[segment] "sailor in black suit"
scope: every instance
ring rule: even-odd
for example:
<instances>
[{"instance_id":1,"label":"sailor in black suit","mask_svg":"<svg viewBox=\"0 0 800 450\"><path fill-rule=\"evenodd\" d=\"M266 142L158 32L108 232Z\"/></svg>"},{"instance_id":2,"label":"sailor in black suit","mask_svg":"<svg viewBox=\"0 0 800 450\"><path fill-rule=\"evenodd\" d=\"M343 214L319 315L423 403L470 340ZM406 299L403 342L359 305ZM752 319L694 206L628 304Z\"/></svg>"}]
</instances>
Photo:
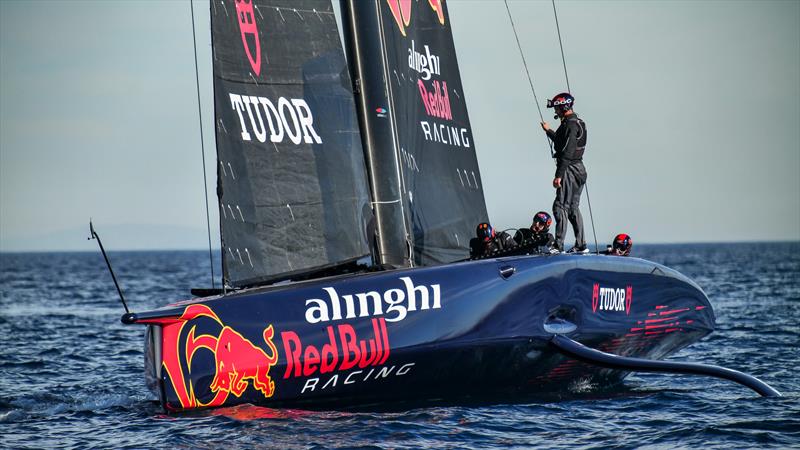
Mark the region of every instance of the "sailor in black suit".
<instances>
[{"instance_id":1,"label":"sailor in black suit","mask_svg":"<svg viewBox=\"0 0 800 450\"><path fill-rule=\"evenodd\" d=\"M571 223L575 236L575 245L567 252L585 253L589 251L585 242L583 222L579 207L581 194L587 179L587 173L582 161L587 141L587 132L585 123L573 112L574 97L568 93L560 93L547 103L547 107L555 109L557 117L561 119L561 123L557 130L553 131L545 121L540 124L548 136L553 142L557 167L553 185L556 190L556 198L553 205L553 210L556 221L555 249L563 251L566 234L567 222Z\"/></svg>"},{"instance_id":2,"label":"sailor in black suit","mask_svg":"<svg viewBox=\"0 0 800 450\"><path fill-rule=\"evenodd\" d=\"M476 229L476 238L471 239L470 244L470 258L478 258L488 256L494 253L509 249L516 246L516 242L508 233L504 232L496 233L493 227L488 223L480 223Z\"/></svg>"},{"instance_id":3,"label":"sailor in black suit","mask_svg":"<svg viewBox=\"0 0 800 450\"><path fill-rule=\"evenodd\" d=\"M534 216L530 228L523 228L518 230L514 237L515 240L520 247L532 248L535 253L548 252L553 246L555 241L553 236L549 231L552 220L551 215L544 211L539 211Z\"/></svg>"}]
</instances>

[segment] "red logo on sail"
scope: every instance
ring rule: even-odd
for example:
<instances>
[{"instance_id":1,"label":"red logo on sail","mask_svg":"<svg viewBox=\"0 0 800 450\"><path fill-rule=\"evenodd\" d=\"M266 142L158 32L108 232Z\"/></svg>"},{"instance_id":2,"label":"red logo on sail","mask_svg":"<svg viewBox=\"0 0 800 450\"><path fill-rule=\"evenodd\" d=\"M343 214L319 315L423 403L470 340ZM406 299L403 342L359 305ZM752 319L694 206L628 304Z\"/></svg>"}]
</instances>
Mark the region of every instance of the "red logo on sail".
<instances>
[{"instance_id":1,"label":"red logo on sail","mask_svg":"<svg viewBox=\"0 0 800 450\"><path fill-rule=\"evenodd\" d=\"M258 34L257 26L255 21L254 8L251 0L235 0L235 8L241 34L242 42L250 64L256 76L260 75L261 55L260 40ZM255 54L253 54L248 38L254 42L255 48Z\"/></svg>"},{"instance_id":2,"label":"red logo on sail","mask_svg":"<svg viewBox=\"0 0 800 450\"><path fill-rule=\"evenodd\" d=\"M265 328L262 335L270 354L228 326L224 325L217 315L207 305L195 304L187 307L182 315L176 319L162 322L163 364L182 408L217 406L224 404L230 394L240 397L251 383L255 389L268 398L274 394L275 384L269 373L271 367L277 363L278 357L277 349L273 342L274 332L272 324ZM197 398L191 379L185 380L191 372L193 358L201 348L213 353L215 361L215 375L209 387L214 396L207 404ZM210 318L222 327L218 334L195 334L197 325L193 325L187 334L185 347L180 349L180 340L184 326L190 321L202 317ZM182 367L181 360L185 356L186 370Z\"/></svg>"},{"instance_id":3,"label":"red logo on sail","mask_svg":"<svg viewBox=\"0 0 800 450\"><path fill-rule=\"evenodd\" d=\"M412 0L386 0L390 10L400 31L403 36L406 36L406 28L410 25L411 19L411 10ZM444 25L445 21L443 0L428 0L429 5L436 14L440 24Z\"/></svg>"}]
</instances>

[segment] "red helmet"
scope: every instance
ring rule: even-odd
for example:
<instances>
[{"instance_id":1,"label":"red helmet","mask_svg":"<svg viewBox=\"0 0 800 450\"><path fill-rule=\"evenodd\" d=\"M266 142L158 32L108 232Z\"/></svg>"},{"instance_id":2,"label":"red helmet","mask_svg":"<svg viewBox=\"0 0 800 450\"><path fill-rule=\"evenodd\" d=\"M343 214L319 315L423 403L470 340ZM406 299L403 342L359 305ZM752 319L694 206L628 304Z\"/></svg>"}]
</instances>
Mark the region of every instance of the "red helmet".
<instances>
[{"instance_id":1,"label":"red helmet","mask_svg":"<svg viewBox=\"0 0 800 450\"><path fill-rule=\"evenodd\" d=\"M532 227L533 229L533 225L538 224L543 225L543 232L547 232L552 224L552 220L551 215L544 211L539 211L534 215L533 220Z\"/></svg>"},{"instance_id":2,"label":"red helmet","mask_svg":"<svg viewBox=\"0 0 800 450\"><path fill-rule=\"evenodd\" d=\"M495 237L495 232L493 228L490 224L486 223L480 223L476 229L476 233L477 237L485 242L489 241Z\"/></svg>"},{"instance_id":3,"label":"red helmet","mask_svg":"<svg viewBox=\"0 0 800 450\"><path fill-rule=\"evenodd\" d=\"M632 246L632 238L626 234L622 233L615 236L613 243L612 249L615 254L621 256L629 256Z\"/></svg>"}]
</instances>

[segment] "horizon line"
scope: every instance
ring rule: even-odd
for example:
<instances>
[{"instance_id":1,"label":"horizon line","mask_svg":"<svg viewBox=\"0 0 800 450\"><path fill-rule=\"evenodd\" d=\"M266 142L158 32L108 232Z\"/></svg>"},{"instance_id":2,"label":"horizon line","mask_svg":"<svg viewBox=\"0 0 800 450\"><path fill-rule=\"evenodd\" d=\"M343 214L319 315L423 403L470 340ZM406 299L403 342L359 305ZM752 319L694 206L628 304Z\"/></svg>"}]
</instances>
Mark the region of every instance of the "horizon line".
<instances>
[{"instance_id":1,"label":"horizon line","mask_svg":"<svg viewBox=\"0 0 800 450\"><path fill-rule=\"evenodd\" d=\"M800 239L795 240L789 239L780 239L776 240L750 240L728 241L694 241L672 242L643 242L634 244L637 246L681 245L724 245L747 244L778 244L782 243L795 244L800 244ZM149 252L183 252L208 251L208 248L200 248L192 247L190 248L131 248L107 249L106 252L138 252L142 253ZM43 253L94 253L99 252L99 249L91 250L62 249L38 249L6 250L0 249L0 254L20 254ZM222 251L220 247L211 248L212 252ZM598 244L598 249L602 247ZM594 245L588 245L590 248Z\"/></svg>"}]
</instances>

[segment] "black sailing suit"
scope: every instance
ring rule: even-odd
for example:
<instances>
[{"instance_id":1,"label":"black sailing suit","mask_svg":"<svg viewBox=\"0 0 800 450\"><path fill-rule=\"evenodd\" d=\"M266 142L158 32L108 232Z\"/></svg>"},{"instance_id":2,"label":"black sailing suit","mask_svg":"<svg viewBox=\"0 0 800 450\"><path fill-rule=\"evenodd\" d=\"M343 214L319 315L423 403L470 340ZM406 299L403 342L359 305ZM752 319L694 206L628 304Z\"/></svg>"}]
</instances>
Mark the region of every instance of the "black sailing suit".
<instances>
[{"instance_id":1,"label":"black sailing suit","mask_svg":"<svg viewBox=\"0 0 800 450\"><path fill-rule=\"evenodd\" d=\"M480 238L472 238L470 242L470 258L474 259L488 256L494 253L509 249L517 245L516 241L506 232L503 231L496 234L494 238L488 241L485 241Z\"/></svg>"},{"instance_id":2,"label":"black sailing suit","mask_svg":"<svg viewBox=\"0 0 800 450\"><path fill-rule=\"evenodd\" d=\"M554 243L554 238L551 233L544 231L537 233L533 232L530 228L521 228L515 234L514 239L517 243L517 245L524 247L532 247L533 251L541 254L543 246L547 251Z\"/></svg>"},{"instance_id":3,"label":"black sailing suit","mask_svg":"<svg viewBox=\"0 0 800 450\"><path fill-rule=\"evenodd\" d=\"M581 248L586 247L583 222L579 207L581 194L587 179L587 173L582 161L587 141L587 132L585 123L574 113L561 119L561 124L556 131L547 130L547 136L553 141L557 166L555 177L561 179L561 187L557 189L553 209L556 222L556 246L563 252L567 226L567 219L571 223L575 234L575 246Z\"/></svg>"}]
</instances>

